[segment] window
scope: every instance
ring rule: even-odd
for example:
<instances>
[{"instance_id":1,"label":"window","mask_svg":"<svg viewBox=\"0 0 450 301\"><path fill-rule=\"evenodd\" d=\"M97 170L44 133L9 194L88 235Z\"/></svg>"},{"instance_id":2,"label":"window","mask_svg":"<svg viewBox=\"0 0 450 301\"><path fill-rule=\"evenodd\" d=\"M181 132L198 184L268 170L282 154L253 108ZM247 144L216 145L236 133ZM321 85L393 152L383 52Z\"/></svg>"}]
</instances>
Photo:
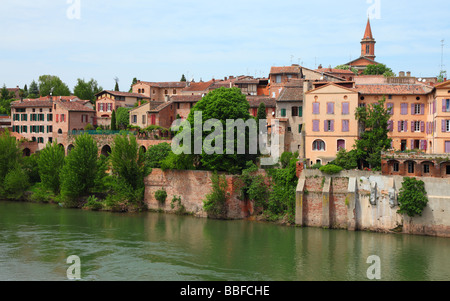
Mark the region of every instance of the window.
<instances>
[{"instance_id":1,"label":"window","mask_svg":"<svg viewBox=\"0 0 450 301\"><path fill-rule=\"evenodd\" d=\"M407 125L406 121L399 121L398 124L398 132L407 132Z\"/></svg>"},{"instance_id":2,"label":"window","mask_svg":"<svg viewBox=\"0 0 450 301\"><path fill-rule=\"evenodd\" d=\"M424 164L423 167L423 173L426 174L430 173L430 165L428 164Z\"/></svg>"},{"instance_id":3,"label":"window","mask_svg":"<svg viewBox=\"0 0 450 301\"><path fill-rule=\"evenodd\" d=\"M173 94L177 94L177 90L175 89L173 89Z\"/></svg>"},{"instance_id":4,"label":"window","mask_svg":"<svg viewBox=\"0 0 450 301\"><path fill-rule=\"evenodd\" d=\"M132 123L136 124L137 122L137 115L132 115Z\"/></svg>"},{"instance_id":5,"label":"window","mask_svg":"<svg viewBox=\"0 0 450 301\"><path fill-rule=\"evenodd\" d=\"M281 75L277 75L276 78L275 82L277 83L281 83L281 79L282 79Z\"/></svg>"},{"instance_id":6,"label":"window","mask_svg":"<svg viewBox=\"0 0 450 301\"><path fill-rule=\"evenodd\" d=\"M110 112L112 111L112 103L108 103L107 106L107 111Z\"/></svg>"},{"instance_id":7,"label":"window","mask_svg":"<svg viewBox=\"0 0 450 301\"><path fill-rule=\"evenodd\" d=\"M302 132L303 125L301 124L299 124L298 131L299 133L303 133Z\"/></svg>"},{"instance_id":8,"label":"window","mask_svg":"<svg viewBox=\"0 0 450 301\"><path fill-rule=\"evenodd\" d=\"M442 120L442 131L443 133L448 132L450 132L450 120Z\"/></svg>"},{"instance_id":9,"label":"window","mask_svg":"<svg viewBox=\"0 0 450 301\"><path fill-rule=\"evenodd\" d=\"M53 114L47 114L47 121L53 121Z\"/></svg>"},{"instance_id":10,"label":"window","mask_svg":"<svg viewBox=\"0 0 450 301\"><path fill-rule=\"evenodd\" d=\"M414 104L414 113L415 115L419 115L423 114L422 105L423 104Z\"/></svg>"},{"instance_id":11,"label":"window","mask_svg":"<svg viewBox=\"0 0 450 301\"><path fill-rule=\"evenodd\" d=\"M447 165L446 168L446 175L450 175L450 165Z\"/></svg>"},{"instance_id":12,"label":"window","mask_svg":"<svg viewBox=\"0 0 450 301\"><path fill-rule=\"evenodd\" d=\"M313 103L313 114L320 114L320 103Z\"/></svg>"},{"instance_id":13,"label":"window","mask_svg":"<svg viewBox=\"0 0 450 301\"><path fill-rule=\"evenodd\" d=\"M325 151L325 142L321 140L315 140L313 143L313 151Z\"/></svg>"},{"instance_id":14,"label":"window","mask_svg":"<svg viewBox=\"0 0 450 301\"><path fill-rule=\"evenodd\" d=\"M394 113L394 104L392 103L387 103L387 109L390 113L390 115L393 115Z\"/></svg>"},{"instance_id":15,"label":"window","mask_svg":"<svg viewBox=\"0 0 450 301\"><path fill-rule=\"evenodd\" d=\"M334 120L325 120L324 125L324 131L327 132L334 132Z\"/></svg>"},{"instance_id":16,"label":"window","mask_svg":"<svg viewBox=\"0 0 450 301\"><path fill-rule=\"evenodd\" d=\"M397 162L396 161L393 165L393 171L395 172L399 172L399 163Z\"/></svg>"},{"instance_id":17,"label":"window","mask_svg":"<svg viewBox=\"0 0 450 301\"><path fill-rule=\"evenodd\" d=\"M286 109L281 109L281 117L286 117Z\"/></svg>"},{"instance_id":18,"label":"window","mask_svg":"<svg viewBox=\"0 0 450 301\"><path fill-rule=\"evenodd\" d=\"M142 124L145 124L146 122L146 115L142 115Z\"/></svg>"},{"instance_id":19,"label":"window","mask_svg":"<svg viewBox=\"0 0 450 301\"><path fill-rule=\"evenodd\" d=\"M44 143L44 138L43 137L39 137L38 139L38 143Z\"/></svg>"},{"instance_id":20,"label":"window","mask_svg":"<svg viewBox=\"0 0 450 301\"><path fill-rule=\"evenodd\" d=\"M292 117L298 116L298 107L292 107L291 109Z\"/></svg>"},{"instance_id":21,"label":"window","mask_svg":"<svg viewBox=\"0 0 450 301\"><path fill-rule=\"evenodd\" d=\"M361 103L357 106L361 108L366 107L366 104L365 103Z\"/></svg>"},{"instance_id":22,"label":"window","mask_svg":"<svg viewBox=\"0 0 450 301\"><path fill-rule=\"evenodd\" d=\"M168 90L165 90L164 93L166 96L168 94Z\"/></svg>"},{"instance_id":23,"label":"window","mask_svg":"<svg viewBox=\"0 0 450 301\"><path fill-rule=\"evenodd\" d=\"M328 103L327 104L327 114L334 114L334 103L332 102Z\"/></svg>"},{"instance_id":24,"label":"window","mask_svg":"<svg viewBox=\"0 0 450 301\"><path fill-rule=\"evenodd\" d=\"M342 102L342 115L348 115L349 113L349 104L348 102L344 102L343 104Z\"/></svg>"},{"instance_id":25,"label":"window","mask_svg":"<svg viewBox=\"0 0 450 301\"><path fill-rule=\"evenodd\" d=\"M313 132L319 132L320 130L320 121L318 120L313 120Z\"/></svg>"},{"instance_id":26,"label":"window","mask_svg":"<svg viewBox=\"0 0 450 301\"><path fill-rule=\"evenodd\" d=\"M420 125L421 123L419 121L415 121L414 124L414 132L420 132L421 130Z\"/></svg>"},{"instance_id":27,"label":"window","mask_svg":"<svg viewBox=\"0 0 450 301\"><path fill-rule=\"evenodd\" d=\"M349 132L349 120L342 120L342 132Z\"/></svg>"},{"instance_id":28,"label":"window","mask_svg":"<svg viewBox=\"0 0 450 301\"><path fill-rule=\"evenodd\" d=\"M443 102L443 112L450 112L450 99L444 99Z\"/></svg>"},{"instance_id":29,"label":"window","mask_svg":"<svg viewBox=\"0 0 450 301\"><path fill-rule=\"evenodd\" d=\"M412 161L408 162L408 173L414 173L414 164L415 166L414 162L410 162Z\"/></svg>"},{"instance_id":30,"label":"window","mask_svg":"<svg viewBox=\"0 0 450 301\"><path fill-rule=\"evenodd\" d=\"M300 106L298 108L298 117L302 117L303 115L303 108L304 107Z\"/></svg>"},{"instance_id":31,"label":"window","mask_svg":"<svg viewBox=\"0 0 450 301\"><path fill-rule=\"evenodd\" d=\"M408 104L406 103L401 103L401 113L399 114L403 115L407 115L408 113Z\"/></svg>"},{"instance_id":32,"label":"window","mask_svg":"<svg viewBox=\"0 0 450 301\"><path fill-rule=\"evenodd\" d=\"M288 132L292 132L292 131L291 127L288 127L287 130Z\"/></svg>"},{"instance_id":33,"label":"window","mask_svg":"<svg viewBox=\"0 0 450 301\"><path fill-rule=\"evenodd\" d=\"M370 54L370 46L368 43L366 46L366 54Z\"/></svg>"},{"instance_id":34,"label":"window","mask_svg":"<svg viewBox=\"0 0 450 301\"><path fill-rule=\"evenodd\" d=\"M52 126L47 126L47 133L52 133L53 131L53 130Z\"/></svg>"},{"instance_id":35,"label":"window","mask_svg":"<svg viewBox=\"0 0 450 301\"><path fill-rule=\"evenodd\" d=\"M340 149L345 149L346 144L345 140L341 139L340 139L338 140L337 141L337 151L342 150Z\"/></svg>"}]
</instances>

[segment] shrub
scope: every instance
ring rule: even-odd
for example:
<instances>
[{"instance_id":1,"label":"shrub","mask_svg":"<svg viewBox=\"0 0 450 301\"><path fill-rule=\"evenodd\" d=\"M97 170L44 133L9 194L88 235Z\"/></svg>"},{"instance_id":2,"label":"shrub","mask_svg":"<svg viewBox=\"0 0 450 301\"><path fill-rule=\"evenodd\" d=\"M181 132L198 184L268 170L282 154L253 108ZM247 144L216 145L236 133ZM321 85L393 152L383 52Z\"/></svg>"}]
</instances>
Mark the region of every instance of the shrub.
<instances>
[{"instance_id":1,"label":"shrub","mask_svg":"<svg viewBox=\"0 0 450 301\"><path fill-rule=\"evenodd\" d=\"M417 215L421 216L424 208L425 208L428 202L427 194L425 188L424 182L420 180L413 178L405 177L400 190L398 200L400 208L397 213L406 214L410 217L413 217Z\"/></svg>"},{"instance_id":2,"label":"shrub","mask_svg":"<svg viewBox=\"0 0 450 301\"><path fill-rule=\"evenodd\" d=\"M322 165L319 161L319 163L317 163L311 166L310 169L321 169L319 168L323 166Z\"/></svg>"},{"instance_id":3,"label":"shrub","mask_svg":"<svg viewBox=\"0 0 450 301\"><path fill-rule=\"evenodd\" d=\"M9 199L19 200L23 198L25 192L30 186L27 172L18 166L9 171L6 175L4 179L4 192L5 196Z\"/></svg>"},{"instance_id":4,"label":"shrub","mask_svg":"<svg viewBox=\"0 0 450 301\"><path fill-rule=\"evenodd\" d=\"M96 197L92 195L87 198L87 202L86 203L83 207L87 209L94 210L94 211L101 210L103 207L103 203L96 198Z\"/></svg>"},{"instance_id":5,"label":"shrub","mask_svg":"<svg viewBox=\"0 0 450 301\"><path fill-rule=\"evenodd\" d=\"M47 203L52 201L55 197L52 192L48 191L42 184L43 183L36 183L30 190L31 193L29 197L29 200L33 202L40 203Z\"/></svg>"},{"instance_id":6,"label":"shrub","mask_svg":"<svg viewBox=\"0 0 450 301\"><path fill-rule=\"evenodd\" d=\"M342 171L343 169L342 167L331 164L327 164L329 165L321 166L319 170L324 173L329 175L336 174Z\"/></svg>"},{"instance_id":7,"label":"shrub","mask_svg":"<svg viewBox=\"0 0 450 301\"><path fill-rule=\"evenodd\" d=\"M167 196L167 192L163 189L160 189L155 192L155 197L157 201L161 204L164 204L166 200Z\"/></svg>"},{"instance_id":8,"label":"shrub","mask_svg":"<svg viewBox=\"0 0 450 301\"><path fill-rule=\"evenodd\" d=\"M224 175L218 175L217 172L214 172L211 178L212 184L212 189L211 193L206 196L206 200L204 200L204 204L203 209L208 213L208 217L215 218L224 218L226 215L226 203L227 195L226 191L227 191L228 184Z\"/></svg>"}]
</instances>

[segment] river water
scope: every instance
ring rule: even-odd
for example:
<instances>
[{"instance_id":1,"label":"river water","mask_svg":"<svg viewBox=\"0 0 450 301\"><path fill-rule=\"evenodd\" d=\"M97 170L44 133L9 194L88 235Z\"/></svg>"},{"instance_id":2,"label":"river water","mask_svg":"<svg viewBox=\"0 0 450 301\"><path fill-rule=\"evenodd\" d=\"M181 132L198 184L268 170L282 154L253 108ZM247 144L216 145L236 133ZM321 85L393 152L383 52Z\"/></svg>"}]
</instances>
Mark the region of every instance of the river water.
<instances>
[{"instance_id":1,"label":"river water","mask_svg":"<svg viewBox=\"0 0 450 301\"><path fill-rule=\"evenodd\" d=\"M445 238L321 229L317 228L298 228L248 221L220 221L153 213L122 214L65 209L58 206L0 201L0 280L53 281L67 280L67 270L71 265L65 260L73 254L80 258L81 278L88 281L114 281L119 280L154 281L287 281L368 280L367 271L379 263L377 269L382 281L431 280L450 280L450 239ZM379 261L366 261L373 255L378 256Z\"/></svg>"}]
</instances>

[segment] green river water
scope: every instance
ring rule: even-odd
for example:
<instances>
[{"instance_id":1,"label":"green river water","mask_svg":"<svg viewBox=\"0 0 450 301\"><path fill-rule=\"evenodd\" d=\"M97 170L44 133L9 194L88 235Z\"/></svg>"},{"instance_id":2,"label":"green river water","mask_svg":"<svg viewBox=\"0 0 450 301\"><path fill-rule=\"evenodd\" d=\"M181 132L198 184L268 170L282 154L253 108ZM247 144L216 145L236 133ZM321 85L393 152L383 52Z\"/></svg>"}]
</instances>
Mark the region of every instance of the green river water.
<instances>
[{"instance_id":1,"label":"green river water","mask_svg":"<svg viewBox=\"0 0 450 301\"><path fill-rule=\"evenodd\" d=\"M298 228L248 221L220 221L153 213L122 214L65 209L58 206L0 201L0 280L54 281L67 280L67 270L70 265L66 261L69 256L76 255L81 259L81 279L88 281L96 280L109 281L124 280L151 281L285 281L368 280L367 271L371 264L367 262L368 257L374 255L379 256L381 280L389 281L430 280L450 280L450 239L445 238L321 229L317 228Z\"/></svg>"}]
</instances>

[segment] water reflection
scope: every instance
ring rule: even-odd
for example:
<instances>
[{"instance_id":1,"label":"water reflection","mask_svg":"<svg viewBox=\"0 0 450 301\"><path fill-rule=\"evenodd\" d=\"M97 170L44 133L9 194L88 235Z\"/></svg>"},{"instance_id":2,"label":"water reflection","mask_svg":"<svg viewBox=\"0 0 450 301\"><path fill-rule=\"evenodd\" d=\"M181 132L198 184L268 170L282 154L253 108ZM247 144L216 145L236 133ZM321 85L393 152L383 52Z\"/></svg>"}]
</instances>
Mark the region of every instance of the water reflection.
<instances>
[{"instance_id":1,"label":"water reflection","mask_svg":"<svg viewBox=\"0 0 450 301\"><path fill-rule=\"evenodd\" d=\"M450 280L450 262L447 256L450 249L450 239L418 236L383 234L312 228L291 228L256 222L236 221L220 221L151 213L120 214L63 209L56 206L5 202L0 202L0 280L66 280L66 258L72 254L81 257L82 275L83 280L165 280L305 280L367 280L366 273L369 266L366 261L369 256L376 255L381 258L381 280Z\"/></svg>"}]
</instances>

